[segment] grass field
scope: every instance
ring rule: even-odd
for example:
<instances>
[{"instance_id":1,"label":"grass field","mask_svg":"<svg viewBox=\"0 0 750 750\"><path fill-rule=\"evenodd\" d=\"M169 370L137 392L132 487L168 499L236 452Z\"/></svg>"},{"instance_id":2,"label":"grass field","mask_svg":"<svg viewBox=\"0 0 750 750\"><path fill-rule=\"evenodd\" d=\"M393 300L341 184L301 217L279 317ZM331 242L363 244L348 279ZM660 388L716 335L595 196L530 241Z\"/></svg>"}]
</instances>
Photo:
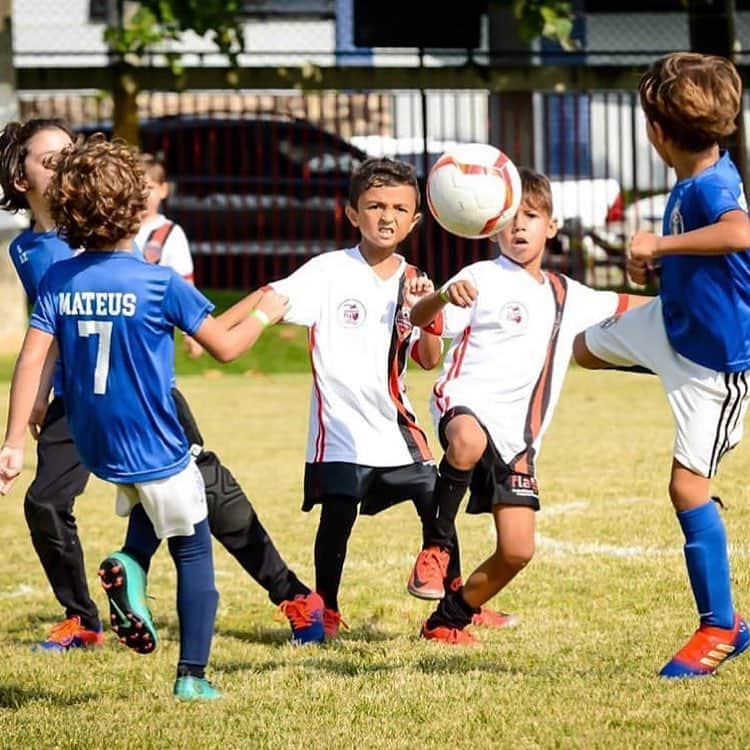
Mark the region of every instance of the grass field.
<instances>
[{"instance_id":1,"label":"grass field","mask_svg":"<svg viewBox=\"0 0 750 750\"><path fill-rule=\"evenodd\" d=\"M671 419L656 380L641 376L572 371L538 465L544 510L539 515L537 557L494 605L519 614L522 623L512 631L480 631L480 647L462 651L416 639L416 632L431 606L405 594L405 582L418 545L419 527L409 504L357 522L342 585L341 608L352 630L324 647L295 648L288 644L287 622L278 622L265 595L221 548L216 548L217 579L221 598L209 677L225 692L225 699L210 705L179 705L170 696L178 645L173 569L165 548L152 565L150 591L163 645L155 655L140 658L121 647L109 633L104 650L48 657L29 651L59 613L28 540L22 513L23 490L34 468L30 445L27 475L13 494L4 499L0 546L0 748L138 748L431 748L747 748L750 744L750 657L728 664L717 678L686 682L661 682L654 673L695 628L695 614L683 564L680 534L665 492L672 437ZM312 544L318 515L299 512L309 384L308 375L225 375L212 371L181 379L210 446L218 451L250 494L264 522L291 565L308 582L312 577ZM750 494L746 481L750 441L727 457L715 490L726 499L737 606L750 611ZM125 523L114 517L112 488L93 480L76 506L92 585L99 560L122 542ZM459 517L465 571L481 560L494 544L488 517ZM412 399L424 422L431 376L412 372ZM104 607L104 596L94 584L95 598ZM8 385L0 384L2 409Z\"/></svg>"}]
</instances>

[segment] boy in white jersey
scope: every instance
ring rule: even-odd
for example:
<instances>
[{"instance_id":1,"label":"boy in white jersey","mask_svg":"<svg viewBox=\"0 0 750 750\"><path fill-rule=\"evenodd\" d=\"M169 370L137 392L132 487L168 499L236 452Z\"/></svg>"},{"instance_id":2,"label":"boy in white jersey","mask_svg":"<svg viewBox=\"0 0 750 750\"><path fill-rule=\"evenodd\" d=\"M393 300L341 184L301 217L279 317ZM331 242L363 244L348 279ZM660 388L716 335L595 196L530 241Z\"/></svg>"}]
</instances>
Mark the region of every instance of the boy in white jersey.
<instances>
[{"instance_id":1,"label":"boy in white jersey","mask_svg":"<svg viewBox=\"0 0 750 750\"><path fill-rule=\"evenodd\" d=\"M724 58L690 53L674 53L657 60L642 77L639 89L648 138L663 161L674 170L677 178L664 212L663 236L638 231L629 243L628 272L633 280L642 284L657 261L660 267L660 295L647 306L579 334L574 346L577 362L588 368L643 365L658 373L677 424L668 492L684 537L685 562L700 621L696 632L659 672L664 678L690 678L713 674L726 660L738 656L750 647L750 628L734 607L726 533L723 520L711 493L711 480L723 455L740 442L748 401L750 365L750 222L741 177L727 153L720 150L718 140L733 132L742 109L742 81L733 64Z\"/></svg>"},{"instance_id":2,"label":"boy in white jersey","mask_svg":"<svg viewBox=\"0 0 750 750\"><path fill-rule=\"evenodd\" d=\"M499 258L472 264L453 277L440 291L425 296L412 307L411 320L416 327L432 324L453 340L433 393L432 412L445 454L440 465L434 501L437 514L426 534L426 544L415 565L418 579L442 578L455 534L454 522L460 500L470 486L469 513L492 512L498 534L495 552L471 574L462 589L446 594L421 630L421 636L453 644L472 644L476 639L465 629L479 609L513 579L531 559L534 551L535 511L540 509L535 467L543 433L549 425L569 362L574 336L588 325L641 302L637 297L592 290L566 277L540 270L546 242L556 234L549 181L542 175L521 168L523 198L516 218L495 238L501 248Z\"/></svg>"},{"instance_id":3,"label":"boy in white jersey","mask_svg":"<svg viewBox=\"0 0 750 750\"><path fill-rule=\"evenodd\" d=\"M291 301L285 321L308 327L313 378L304 487L303 511L321 503L321 516L315 544L316 589L325 602L324 623L327 638L336 636L341 623L338 593L348 541L360 501L362 514L374 514L402 500L412 499L421 518L432 516L431 495L435 480L435 464L422 428L418 425L405 391L404 378L408 356L426 369L436 366L443 350L439 336L410 325L409 308L420 295L433 291L432 283L395 251L419 221L419 191L414 170L409 165L388 159L370 159L353 173L346 215L362 236L358 246L315 257L287 278L272 283L273 289ZM446 574L452 580L460 577L457 545ZM481 625L498 626L496 613L486 612Z\"/></svg>"},{"instance_id":4,"label":"boy in white jersey","mask_svg":"<svg viewBox=\"0 0 750 750\"><path fill-rule=\"evenodd\" d=\"M148 193L146 208L141 225L134 241L143 254L147 262L166 266L172 268L188 282L193 284L194 268L188 240L181 226L167 218L160 210L161 204L169 195L169 185L165 168L162 162L151 154L141 153L140 160L146 174ZM184 336L185 350L190 357L197 358L204 352L202 348L191 336Z\"/></svg>"}]
</instances>

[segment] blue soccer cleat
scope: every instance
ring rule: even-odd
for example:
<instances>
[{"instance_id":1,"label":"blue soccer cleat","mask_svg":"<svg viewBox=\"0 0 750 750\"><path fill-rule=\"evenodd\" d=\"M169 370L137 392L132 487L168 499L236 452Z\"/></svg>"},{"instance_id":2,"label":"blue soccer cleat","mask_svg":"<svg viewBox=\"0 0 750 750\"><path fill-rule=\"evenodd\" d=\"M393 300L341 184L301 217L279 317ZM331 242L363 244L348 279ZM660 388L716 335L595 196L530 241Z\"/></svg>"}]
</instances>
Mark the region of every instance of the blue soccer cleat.
<instances>
[{"instance_id":1,"label":"blue soccer cleat","mask_svg":"<svg viewBox=\"0 0 750 750\"><path fill-rule=\"evenodd\" d=\"M102 586L109 600L111 626L121 642L138 653L145 654L153 652L157 648L158 638L151 614L146 604L146 576L142 567L131 557L123 552L117 552L106 558L100 565L99 574Z\"/></svg>"},{"instance_id":2,"label":"blue soccer cleat","mask_svg":"<svg viewBox=\"0 0 750 750\"><path fill-rule=\"evenodd\" d=\"M324 641L325 635L323 617L324 603L320 595L315 592L311 592L306 595L298 595L292 600L287 600L278 605L281 612L288 618L292 631L292 642L299 645L310 643L320 643Z\"/></svg>"},{"instance_id":3,"label":"blue soccer cleat","mask_svg":"<svg viewBox=\"0 0 750 750\"><path fill-rule=\"evenodd\" d=\"M222 697L222 693L216 688L204 677L203 678L190 675L184 675L177 678L174 685L173 692L174 697L180 700L187 701L201 701L214 700Z\"/></svg>"},{"instance_id":4,"label":"blue soccer cleat","mask_svg":"<svg viewBox=\"0 0 750 750\"><path fill-rule=\"evenodd\" d=\"M688 642L660 671L660 676L667 678L678 678L699 677L711 675L727 660L737 657L750 647L750 630L746 621L736 613L734 627L730 629L701 625Z\"/></svg>"}]
</instances>

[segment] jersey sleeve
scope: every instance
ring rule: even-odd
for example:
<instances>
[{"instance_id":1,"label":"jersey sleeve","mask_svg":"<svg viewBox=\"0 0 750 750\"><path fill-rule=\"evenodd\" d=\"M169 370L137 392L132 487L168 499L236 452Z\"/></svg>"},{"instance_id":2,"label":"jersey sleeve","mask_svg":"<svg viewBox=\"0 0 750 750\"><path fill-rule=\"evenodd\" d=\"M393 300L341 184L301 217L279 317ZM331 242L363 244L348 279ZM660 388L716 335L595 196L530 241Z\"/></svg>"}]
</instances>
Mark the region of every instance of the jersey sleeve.
<instances>
[{"instance_id":1,"label":"jersey sleeve","mask_svg":"<svg viewBox=\"0 0 750 750\"><path fill-rule=\"evenodd\" d=\"M213 310L214 306L206 297L191 284L176 274L172 272L165 294L163 302L163 312L168 323L191 335L198 329L209 313Z\"/></svg>"},{"instance_id":2,"label":"jersey sleeve","mask_svg":"<svg viewBox=\"0 0 750 750\"><path fill-rule=\"evenodd\" d=\"M325 276L323 270L322 258L312 258L289 276L271 283L270 287L279 294L288 298L290 307L283 319L286 322L309 327L318 321L325 287Z\"/></svg>"},{"instance_id":3,"label":"jersey sleeve","mask_svg":"<svg viewBox=\"0 0 750 750\"><path fill-rule=\"evenodd\" d=\"M30 319L29 325L52 335L56 334L57 323L55 309L55 296L51 291L47 276L45 276L42 280L39 286L38 293Z\"/></svg>"},{"instance_id":4,"label":"jersey sleeve","mask_svg":"<svg viewBox=\"0 0 750 750\"><path fill-rule=\"evenodd\" d=\"M474 312L474 305L467 308L462 308L452 304L447 304L443 309L443 325L442 336L446 338L454 338L460 334L470 325ZM468 267L461 270L441 287L445 288L456 281L465 280L470 282L476 289L478 285L475 278L470 268Z\"/></svg>"},{"instance_id":5,"label":"jersey sleeve","mask_svg":"<svg viewBox=\"0 0 750 750\"><path fill-rule=\"evenodd\" d=\"M725 179L721 179L721 175L717 175L714 178L696 182L697 195L706 218L709 223L716 223L724 213L734 210L747 210L741 188L741 183L734 187Z\"/></svg>"},{"instance_id":6,"label":"jersey sleeve","mask_svg":"<svg viewBox=\"0 0 750 750\"><path fill-rule=\"evenodd\" d=\"M621 295L615 292L609 291L595 290L571 279L567 279L569 299L566 309L566 316L571 322L574 331L579 332L614 315L619 311L621 304Z\"/></svg>"},{"instance_id":7,"label":"jersey sleeve","mask_svg":"<svg viewBox=\"0 0 750 750\"><path fill-rule=\"evenodd\" d=\"M168 236L162 251L161 265L172 268L177 274L187 279L192 279L194 270L194 266L187 238L184 231L180 225L174 224Z\"/></svg>"}]
</instances>

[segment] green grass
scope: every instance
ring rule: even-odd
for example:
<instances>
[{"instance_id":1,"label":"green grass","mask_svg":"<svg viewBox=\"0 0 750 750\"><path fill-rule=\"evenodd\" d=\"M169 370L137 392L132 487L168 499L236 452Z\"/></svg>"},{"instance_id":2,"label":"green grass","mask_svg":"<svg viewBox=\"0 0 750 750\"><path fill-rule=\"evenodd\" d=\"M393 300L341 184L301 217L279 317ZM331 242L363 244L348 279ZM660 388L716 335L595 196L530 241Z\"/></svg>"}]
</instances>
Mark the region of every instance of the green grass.
<instances>
[{"instance_id":1,"label":"green grass","mask_svg":"<svg viewBox=\"0 0 750 750\"><path fill-rule=\"evenodd\" d=\"M28 540L22 509L23 488L33 472L33 451L27 451L27 473L11 496L3 499L4 517L0 532L0 748L222 748L535 748L747 748L750 735L750 656L730 664L714 679L676 683L657 680L654 673L695 628L695 614L685 575L680 534L665 492L673 438L671 419L657 381L644 376L587 373L572 369L538 468L544 509L538 516L537 557L493 605L519 614L522 624L510 631L479 631L480 647L465 651L419 640L415 634L432 607L405 594L405 581L418 546L419 528L413 511L407 503L374 518L360 518L351 539L340 604L352 631L324 647L295 648L287 643L288 632L263 593L220 547L214 551L221 600L209 674L226 695L214 705L177 705L170 696L178 645L173 569L165 548L157 553L150 581L153 610L163 645L153 656L139 657L122 648L109 633L103 650L48 658L29 651L59 613ZM298 374L220 377L210 373L180 380L210 447L218 451L251 497L265 525L292 566L306 581L312 578L312 548L318 515L299 512L310 376ZM746 443L726 458L715 488L729 506L725 516L732 547L736 605L750 611L750 511L746 472L750 451ZM104 607L103 593L95 586L97 562L122 542L125 522L113 515L113 489L94 479L76 507L95 599ZM491 551L494 541L488 516L459 518L465 572ZM431 376L412 372L410 396L424 422Z\"/></svg>"}]
</instances>

